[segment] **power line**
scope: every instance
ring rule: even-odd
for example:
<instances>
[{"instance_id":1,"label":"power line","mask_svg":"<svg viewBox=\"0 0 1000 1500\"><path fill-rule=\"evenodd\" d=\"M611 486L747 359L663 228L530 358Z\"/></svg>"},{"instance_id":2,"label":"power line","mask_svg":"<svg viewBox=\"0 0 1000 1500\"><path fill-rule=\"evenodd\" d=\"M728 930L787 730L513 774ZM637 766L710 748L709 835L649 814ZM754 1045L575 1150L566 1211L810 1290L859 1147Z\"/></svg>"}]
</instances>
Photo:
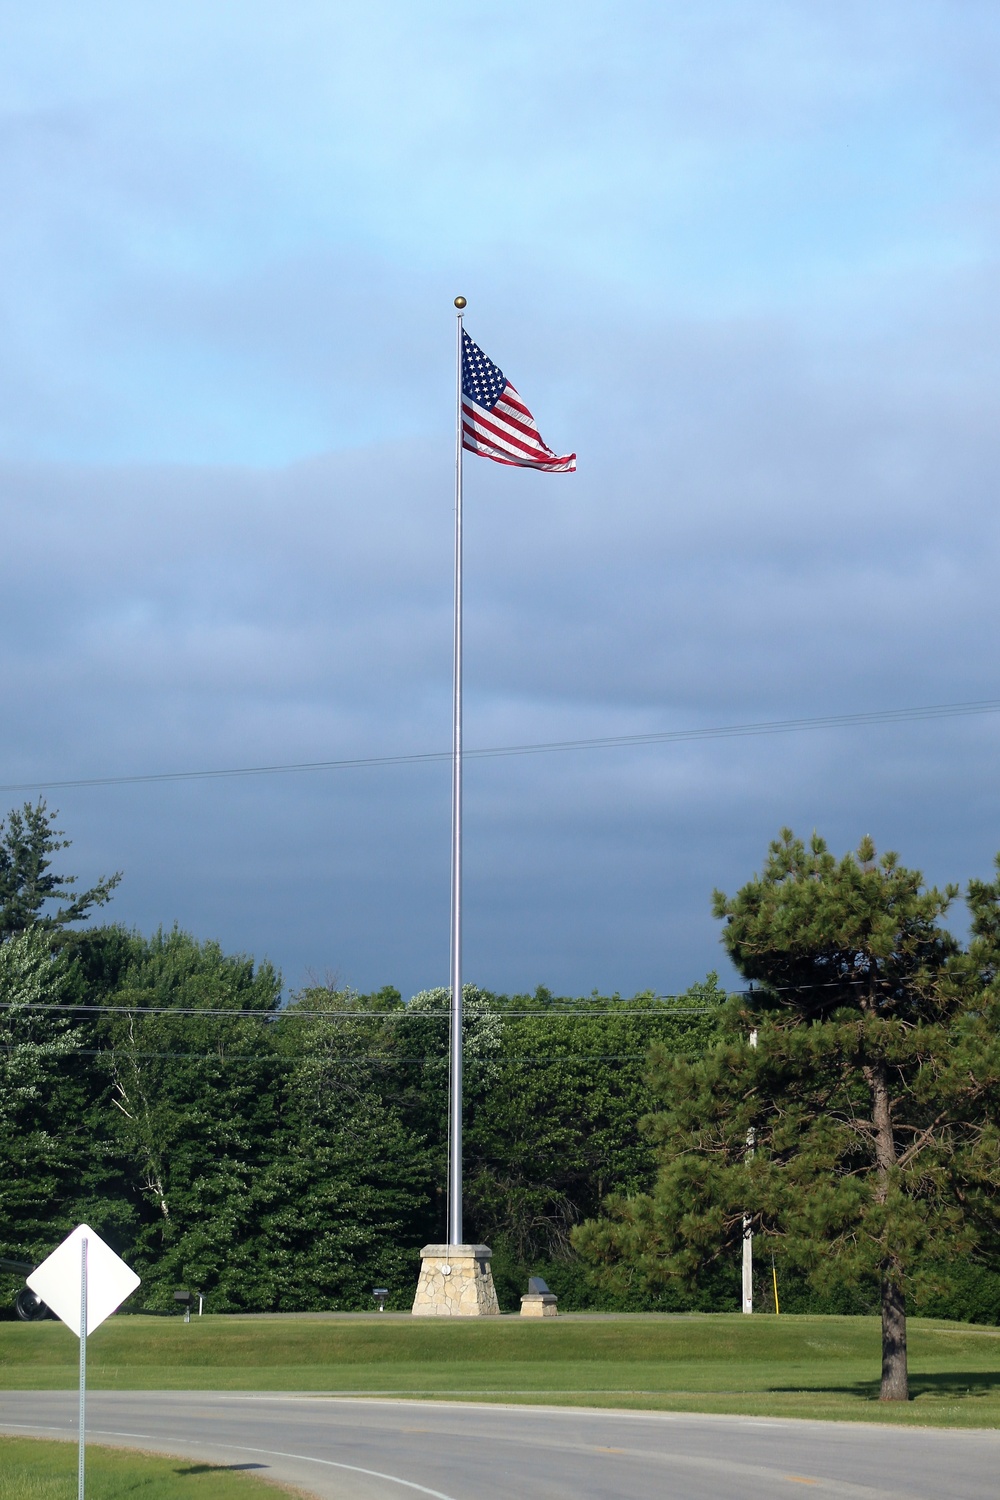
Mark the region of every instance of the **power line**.
<instances>
[{"instance_id":1,"label":"power line","mask_svg":"<svg viewBox=\"0 0 1000 1500\"><path fill-rule=\"evenodd\" d=\"M254 1019L266 1022L299 1018L347 1021L360 1020L401 1021L450 1020L450 1010L426 1011L403 1008L396 1010L307 1009L294 1006L271 1010L73 1003L0 1001L0 1011L59 1012L65 1015L126 1015L132 1017L160 1016L214 1019ZM708 1005L678 1005L670 1002L685 999L684 995L665 995L652 997L665 1004L633 1009L627 1001L616 1007L557 1006L516 1009L502 1007L466 1013L469 1019L519 1019L657 1017L662 1019L683 1015L716 1014L725 1002L732 999L766 999L769 995L810 992L820 989L839 989L871 983L871 976L845 977L796 985L770 985L742 990L718 992L717 1003Z\"/></svg>"},{"instance_id":2,"label":"power line","mask_svg":"<svg viewBox=\"0 0 1000 1500\"><path fill-rule=\"evenodd\" d=\"M859 727L993 714L1000 712L1000 699L889 710L647 733L471 749L464 751L464 759L504 758L518 756L677 743L704 740L780 734L834 728ZM450 761L450 751L428 752L264 765L53 780L0 784L0 793L22 792L238 778L254 776L439 763Z\"/></svg>"},{"instance_id":3,"label":"power line","mask_svg":"<svg viewBox=\"0 0 1000 1500\"><path fill-rule=\"evenodd\" d=\"M400 1058L385 1054L353 1054L326 1056L311 1052L235 1054L201 1053L170 1051L136 1051L125 1048L74 1048L47 1057L46 1061L57 1062L70 1057L106 1058L119 1061L168 1059L201 1061L221 1066L231 1062L295 1064L302 1061L339 1066L350 1063L380 1063L388 1067L397 1067L402 1063L446 1061L444 1053L414 1054ZM486 1060L491 1066L506 1063L551 1063L571 1061L638 1061L647 1059L647 1052L624 1054L587 1054L551 1052L544 1054L500 1054ZM18 1050L17 1044L0 1044L0 1053L8 1053Z\"/></svg>"},{"instance_id":4,"label":"power line","mask_svg":"<svg viewBox=\"0 0 1000 1500\"><path fill-rule=\"evenodd\" d=\"M60 1012L66 1015L93 1014L114 1014L134 1017L159 1016L218 1019L255 1019L270 1022L283 1019L320 1018L348 1021L357 1019L391 1021L449 1021L451 1012L393 1011L306 1010L293 1008L272 1011L170 1007L159 1007L5 1001L0 1003L0 1010ZM729 996L720 996L720 1005L652 1008L639 1010L621 1009L590 1010L584 1009L554 1009L467 1011L468 1019L538 1018L547 1020L554 1017L606 1018L611 1017L653 1016L664 1018L676 1015L715 1013Z\"/></svg>"}]
</instances>

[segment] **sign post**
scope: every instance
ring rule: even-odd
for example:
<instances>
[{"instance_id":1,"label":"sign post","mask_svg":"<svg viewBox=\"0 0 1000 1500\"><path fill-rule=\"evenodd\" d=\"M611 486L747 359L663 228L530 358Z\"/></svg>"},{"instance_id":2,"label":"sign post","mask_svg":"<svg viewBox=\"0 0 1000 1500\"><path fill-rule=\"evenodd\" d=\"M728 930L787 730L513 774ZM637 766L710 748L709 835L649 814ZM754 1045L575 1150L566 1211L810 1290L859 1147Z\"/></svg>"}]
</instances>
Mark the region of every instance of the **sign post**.
<instances>
[{"instance_id":1,"label":"sign post","mask_svg":"<svg viewBox=\"0 0 1000 1500\"><path fill-rule=\"evenodd\" d=\"M85 1500L86 1371L87 1336L109 1317L140 1284L140 1279L88 1225L80 1224L27 1279L27 1285L79 1338L79 1403L78 1500Z\"/></svg>"},{"instance_id":2,"label":"sign post","mask_svg":"<svg viewBox=\"0 0 1000 1500\"><path fill-rule=\"evenodd\" d=\"M86 1375L87 1326L88 1316L88 1288L87 1284L88 1266L88 1240L85 1235L81 1240L81 1296L79 1350L79 1406L78 1429L78 1500L84 1500L85 1492Z\"/></svg>"}]
</instances>

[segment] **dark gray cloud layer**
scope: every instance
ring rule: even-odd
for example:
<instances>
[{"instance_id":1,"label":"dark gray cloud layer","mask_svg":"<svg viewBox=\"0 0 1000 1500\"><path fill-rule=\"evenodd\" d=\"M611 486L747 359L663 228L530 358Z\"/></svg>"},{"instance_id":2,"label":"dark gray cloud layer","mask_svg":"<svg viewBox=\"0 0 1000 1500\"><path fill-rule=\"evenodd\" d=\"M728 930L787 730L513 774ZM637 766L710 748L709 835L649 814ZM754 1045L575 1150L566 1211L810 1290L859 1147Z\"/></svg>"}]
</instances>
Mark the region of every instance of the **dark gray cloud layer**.
<instances>
[{"instance_id":1,"label":"dark gray cloud layer","mask_svg":"<svg viewBox=\"0 0 1000 1500\"><path fill-rule=\"evenodd\" d=\"M570 478L511 473L470 462L468 478L468 743L520 743L958 701L996 696L997 438L991 412L971 410L945 379L929 390L912 361L847 379L767 328L714 331L709 354L693 330L660 325L616 351L614 402L569 402L567 427L581 433L582 471ZM445 440L376 445L279 469L9 466L2 478L2 579L4 780L248 765L445 749L449 738L451 477ZM985 871L1000 837L992 765L1000 720L981 719L475 762L468 772L468 971L499 987L676 988L717 960L707 895L745 879L782 823L826 832L839 848L870 832L943 880ZM392 981L411 991L444 973L447 923L447 772L437 765L310 773L240 782L63 792L57 798L87 868L126 867L117 913L144 926L172 919L280 961L291 982L329 970L362 987ZM663 419L635 431L634 415L648 406L654 367Z\"/></svg>"}]
</instances>

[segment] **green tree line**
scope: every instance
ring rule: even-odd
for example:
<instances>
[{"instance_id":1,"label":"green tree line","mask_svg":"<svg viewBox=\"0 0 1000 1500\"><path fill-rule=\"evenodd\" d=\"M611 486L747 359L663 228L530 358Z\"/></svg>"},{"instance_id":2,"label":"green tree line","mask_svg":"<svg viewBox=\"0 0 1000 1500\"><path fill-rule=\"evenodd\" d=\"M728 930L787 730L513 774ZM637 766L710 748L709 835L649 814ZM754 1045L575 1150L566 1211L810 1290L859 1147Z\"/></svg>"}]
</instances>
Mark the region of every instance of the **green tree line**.
<instances>
[{"instance_id":1,"label":"green tree line","mask_svg":"<svg viewBox=\"0 0 1000 1500\"><path fill-rule=\"evenodd\" d=\"M727 996L713 974L679 998L497 994L468 985L464 1015L466 1233L490 1244L501 1306L514 1308L530 1274L543 1274L566 1308L736 1310L744 1225L752 1227L759 1262L758 1305L768 1306L772 1258L786 1311L881 1311L886 1399L906 1396L906 1312L1000 1320L1000 881L969 883L970 937L963 943L943 924L958 890L937 890L867 841L842 859L787 832L772 845L763 869L734 896L715 895L724 946L749 987ZM394 988L367 994L312 984L286 999L274 968L175 930L145 935L87 921L112 895L115 875L79 895L51 866L65 845L41 802L0 824L0 1258L39 1259L80 1219L93 1224L140 1272L144 1305L167 1311L179 1286L201 1291L213 1310L364 1309L375 1284L391 1288L391 1307L410 1305L421 1245L445 1236L448 992L431 989L406 1002Z\"/></svg>"},{"instance_id":2,"label":"green tree line","mask_svg":"<svg viewBox=\"0 0 1000 1500\"><path fill-rule=\"evenodd\" d=\"M108 899L118 876L74 896L72 878L52 874L51 862L65 846L43 804L9 815L0 836L0 1258L39 1260L81 1219L95 1226L140 1272L144 1306L169 1310L176 1287L197 1288L214 1311L366 1308L374 1284L391 1288L393 1306L410 1305L421 1245L444 1235L449 993L434 989L405 1002L394 988L365 996L326 985L308 986L285 1000L276 970L174 929L144 936L115 925L83 925ZM590 1283L570 1240L574 1227L598 1212L607 1194L640 1192L653 1179L655 1155L639 1124L654 1104L644 1073L651 1042L697 1056L717 1022L724 996L712 978L677 1003L652 996L559 998L544 990L512 998L467 986L464 1047L466 1218L470 1234L493 1245L495 1277L503 1304L514 1308L530 1274L541 1271L569 1305L619 1306L622 1298Z\"/></svg>"}]
</instances>

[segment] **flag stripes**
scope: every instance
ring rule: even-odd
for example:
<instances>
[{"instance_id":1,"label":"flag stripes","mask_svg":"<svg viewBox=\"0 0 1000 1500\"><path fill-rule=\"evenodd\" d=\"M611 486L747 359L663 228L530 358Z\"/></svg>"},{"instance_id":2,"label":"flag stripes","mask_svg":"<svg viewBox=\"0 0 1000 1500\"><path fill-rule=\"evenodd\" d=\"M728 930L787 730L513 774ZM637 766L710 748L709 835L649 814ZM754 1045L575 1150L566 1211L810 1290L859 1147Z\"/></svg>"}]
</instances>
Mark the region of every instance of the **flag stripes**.
<instances>
[{"instance_id":1,"label":"flag stripes","mask_svg":"<svg viewBox=\"0 0 1000 1500\"><path fill-rule=\"evenodd\" d=\"M462 444L465 449L503 464L540 469L551 472L573 472L576 467L576 454L558 456L544 444L532 415L502 371L490 361L463 330L462 379Z\"/></svg>"}]
</instances>

